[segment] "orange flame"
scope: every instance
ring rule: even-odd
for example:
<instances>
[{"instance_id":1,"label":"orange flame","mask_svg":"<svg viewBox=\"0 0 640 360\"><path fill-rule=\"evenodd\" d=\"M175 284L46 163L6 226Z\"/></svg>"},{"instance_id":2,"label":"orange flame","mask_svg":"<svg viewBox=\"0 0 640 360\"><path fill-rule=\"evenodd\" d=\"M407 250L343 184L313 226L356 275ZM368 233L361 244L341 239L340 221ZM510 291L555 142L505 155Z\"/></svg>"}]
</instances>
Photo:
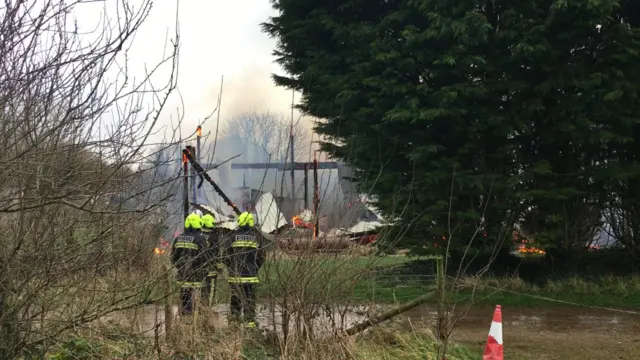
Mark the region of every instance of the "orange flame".
<instances>
[{"instance_id":1,"label":"orange flame","mask_svg":"<svg viewBox=\"0 0 640 360\"><path fill-rule=\"evenodd\" d=\"M202 136L202 128L199 126L198 125L196 132L197 136L200 137Z\"/></svg>"},{"instance_id":2,"label":"orange flame","mask_svg":"<svg viewBox=\"0 0 640 360\"><path fill-rule=\"evenodd\" d=\"M169 242L168 242L161 236L159 240L159 246L155 247L154 250L153 250L156 255L163 255L166 251L166 249L170 246Z\"/></svg>"},{"instance_id":3,"label":"orange flame","mask_svg":"<svg viewBox=\"0 0 640 360\"><path fill-rule=\"evenodd\" d=\"M293 227L303 227L314 230L314 234L315 232L315 228L314 224L307 222L303 221L298 215L292 217L292 223Z\"/></svg>"},{"instance_id":4,"label":"orange flame","mask_svg":"<svg viewBox=\"0 0 640 360\"><path fill-rule=\"evenodd\" d=\"M186 155L184 153L182 157L182 162L184 163L188 163L188 159Z\"/></svg>"},{"instance_id":5,"label":"orange flame","mask_svg":"<svg viewBox=\"0 0 640 360\"><path fill-rule=\"evenodd\" d=\"M534 247L528 247L524 245L520 245L522 246L519 246L517 251L520 253L527 254L546 254L546 251L542 249Z\"/></svg>"}]
</instances>

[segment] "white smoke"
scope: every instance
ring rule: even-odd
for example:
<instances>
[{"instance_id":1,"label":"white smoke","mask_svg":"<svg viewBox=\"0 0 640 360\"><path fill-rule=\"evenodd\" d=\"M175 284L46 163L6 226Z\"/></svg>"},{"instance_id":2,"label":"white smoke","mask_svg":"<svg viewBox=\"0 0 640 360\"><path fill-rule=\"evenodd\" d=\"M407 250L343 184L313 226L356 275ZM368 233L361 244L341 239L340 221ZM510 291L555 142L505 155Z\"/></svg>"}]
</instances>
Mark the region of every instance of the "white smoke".
<instances>
[{"instance_id":1,"label":"white smoke","mask_svg":"<svg viewBox=\"0 0 640 360\"><path fill-rule=\"evenodd\" d=\"M287 140L270 145L270 149L264 144L274 137L256 136L252 138L228 131L224 128L219 131L217 142L211 134L206 132L201 141L200 163L211 177L234 204L241 208L242 196L241 186L259 191L253 191L255 198L251 200L255 203L260 193L270 192L278 202L278 206L285 214L287 220L305 209L304 172L299 170L294 173L295 180L293 190L291 184L291 171L279 171L275 169L250 169L244 170L232 169L232 164L263 163L283 163L288 160L288 133L276 136ZM340 182L339 173L347 174L343 168L340 172L336 170L318 170L318 193L320 200L319 214L331 226L347 227L357 223L356 219L344 214L352 208L353 197L357 197L352 186L345 186L345 181ZM173 217L171 227L179 227L182 217L184 195L182 190L181 149L188 145L196 146L195 140L188 144L184 143L167 148L158 155L162 163L158 171L164 179L172 179L171 184L173 195L169 207ZM189 194L190 201L208 204L223 214L232 215L233 211L215 191L211 185L204 182L195 200L190 189ZM313 170L310 166L307 176L307 209L313 209L314 185ZM297 157L297 161L309 161L301 150L306 146L311 147L308 140L303 146L296 146L302 155ZM321 156L318 161L333 161ZM294 202L282 200L296 198Z\"/></svg>"}]
</instances>

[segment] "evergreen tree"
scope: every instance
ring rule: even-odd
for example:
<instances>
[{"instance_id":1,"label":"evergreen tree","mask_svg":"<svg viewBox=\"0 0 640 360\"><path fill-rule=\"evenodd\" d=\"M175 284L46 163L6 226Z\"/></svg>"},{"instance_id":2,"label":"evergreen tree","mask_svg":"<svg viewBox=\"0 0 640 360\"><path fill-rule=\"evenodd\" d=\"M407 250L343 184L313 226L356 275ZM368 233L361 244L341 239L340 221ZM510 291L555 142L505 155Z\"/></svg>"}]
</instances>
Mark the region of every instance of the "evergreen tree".
<instances>
[{"instance_id":1,"label":"evergreen tree","mask_svg":"<svg viewBox=\"0 0 640 360\"><path fill-rule=\"evenodd\" d=\"M615 148L631 140L631 129L637 124L638 102L636 85L638 78L634 63L638 60L637 30L622 22L618 14L619 1L574 1L538 2L537 8L522 14L529 17L518 21L530 25L514 48L513 62L522 65L510 72L511 79L524 85L514 91L512 113L525 124L515 137L519 146L518 160L524 185L522 194L527 204L525 223L540 241L564 250L585 246L600 226L608 190L616 177L621 176L619 164L620 154Z\"/></svg>"},{"instance_id":2,"label":"evergreen tree","mask_svg":"<svg viewBox=\"0 0 640 360\"><path fill-rule=\"evenodd\" d=\"M377 206L390 217L400 216L409 234L402 245L421 249L432 237L450 236L456 245L466 245L477 232L489 234L474 241L475 246L492 246L507 235L513 222L521 219L537 238L564 249L583 243L598 226L613 165L620 160L618 147L628 142L637 120L637 28L621 19L633 4L614 0L473 1L423 0L360 1L278 0L273 3L279 14L263 25L264 30L278 39L277 60L290 76L273 76L277 84L303 91L301 110L320 119L315 130L329 139L323 149L358 169L361 190L374 192L378 200Z\"/></svg>"}]
</instances>

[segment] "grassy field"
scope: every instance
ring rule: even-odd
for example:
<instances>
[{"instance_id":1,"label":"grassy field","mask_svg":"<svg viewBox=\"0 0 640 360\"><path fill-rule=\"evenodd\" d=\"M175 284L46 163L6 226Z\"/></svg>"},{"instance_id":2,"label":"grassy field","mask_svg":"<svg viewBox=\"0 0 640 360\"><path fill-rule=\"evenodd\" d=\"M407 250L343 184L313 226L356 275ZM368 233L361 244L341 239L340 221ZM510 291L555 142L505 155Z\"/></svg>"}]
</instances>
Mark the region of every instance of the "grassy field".
<instances>
[{"instance_id":1,"label":"grassy field","mask_svg":"<svg viewBox=\"0 0 640 360\"><path fill-rule=\"evenodd\" d=\"M308 279L310 283L316 282L327 289L338 288L349 282L346 296L347 300L387 304L408 301L429 291L434 284L434 275L407 272L411 266L409 257L399 255L379 258L367 257L346 257L325 258L315 261L304 261L288 259L280 259L264 267L261 275L263 279L277 279L279 283L288 284L301 278ZM461 279L448 278L449 286L450 300L456 303L500 304L521 307L538 307L582 304L580 305L626 308L640 307L640 277L617 278L609 277L587 280L579 278L571 278L558 281L549 281L543 285L530 284L516 277L504 278L481 277L477 278L466 277ZM275 283L267 281L269 287Z\"/></svg>"},{"instance_id":2,"label":"grassy field","mask_svg":"<svg viewBox=\"0 0 640 360\"><path fill-rule=\"evenodd\" d=\"M388 360L435 359L435 341L428 330L433 324L418 324L419 319L401 326L394 322L377 327L363 337L353 338L339 337L298 344L287 349L289 355L278 357L273 356L281 350L268 337L250 338L224 330L205 327L196 329L180 328L171 337L159 339L155 344L152 336L142 336L133 332L130 327L101 329L91 328L89 332L70 334L71 341L59 345L50 360L113 358L148 359L179 359L197 355L190 358L225 359L242 358L247 360L292 359L304 358L321 360L344 359ZM486 338L493 308L496 303L503 305L513 320L520 311L515 308L531 307L534 315L551 306L567 306L566 312L572 311L569 306L575 304L620 308L638 307L640 303L640 278L604 278L587 281L577 278L549 282L544 285L533 285L516 278L461 278L449 294L454 302L468 304L473 303L489 305L466 324L459 324L453 332L453 341L461 346L452 347L447 360L479 360ZM270 261L262 270L261 298L265 299L272 295L289 290L318 292L314 296L324 296L331 301L341 300L383 303L404 302L423 294L433 286L433 276L400 271L410 267L409 259L403 256L389 256L376 259L369 257L334 256L301 259L285 258ZM640 338L630 331L614 334L610 331L598 332L571 323L561 330L550 331L524 327L517 328L505 323L505 355L510 359L539 360L607 359L634 359L640 348ZM228 287L223 285L218 301L228 302ZM175 356L182 351L185 357ZM240 351L244 357L238 357Z\"/></svg>"},{"instance_id":3,"label":"grassy field","mask_svg":"<svg viewBox=\"0 0 640 360\"><path fill-rule=\"evenodd\" d=\"M472 300L480 303L493 304L498 303L509 306L520 307L571 306L579 305L619 308L640 308L640 277L617 278L613 277L605 277L588 281L580 278L571 278L559 281L550 281L544 285L540 286L527 283L518 278L489 278L478 279L462 279L459 290L454 297L457 302L467 302Z\"/></svg>"},{"instance_id":4,"label":"grassy field","mask_svg":"<svg viewBox=\"0 0 640 360\"><path fill-rule=\"evenodd\" d=\"M343 256L311 256L300 259L282 258L267 262L261 270L260 278L262 279L261 292L262 296L278 296L297 291L315 291L320 296L328 296L329 291L333 300L356 301L371 301L376 299L376 290L382 285L387 285L378 281L375 276L380 269L393 269L407 264L407 256L396 256L376 257L347 255ZM428 282L423 284L414 284L413 293L425 287L432 284ZM384 296L384 302L393 301L388 296Z\"/></svg>"},{"instance_id":5,"label":"grassy field","mask_svg":"<svg viewBox=\"0 0 640 360\"><path fill-rule=\"evenodd\" d=\"M516 277L508 278L472 278L468 277L457 280L449 280L453 287L450 291L450 300L455 303L500 304L516 307L574 306L578 305L623 308L640 308L640 278L605 278L589 281L578 278L571 278L559 281L551 281L541 286L527 283ZM389 303L402 302L420 296L430 289L431 283L422 279L401 281L385 279L379 280L363 280L358 286L353 298L381 303Z\"/></svg>"},{"instance_id":6,"label":"grassy field","mask_svg":"<svg viewBox=\"0 0 640 360\"><path fill-rule=\"evenodd\" d=\"M411 259L402 255L380 257L350 256L320 256L307 259L277 258L267 261L260 274L262 281L259 290L259 297L277 296L293 290L298 290L314 288L320 292L332 291L344 301L349 301L385 304L401 303L415 298L431 290L434 284L434 275L416 273L411 270ZM640 308L640 277L629 277L623 278L607 277L587 280L579 278L571 278L558 281L548 281L544 286L528 283L516 277L504 278L485 277L476 278L448 279L450 299L453 303L498 304L516 307L543 307L563 305L579 305L621 308ZM229 295L229 289L221 278L216 301L227 303Z\"/></svg>"}]
</instances>

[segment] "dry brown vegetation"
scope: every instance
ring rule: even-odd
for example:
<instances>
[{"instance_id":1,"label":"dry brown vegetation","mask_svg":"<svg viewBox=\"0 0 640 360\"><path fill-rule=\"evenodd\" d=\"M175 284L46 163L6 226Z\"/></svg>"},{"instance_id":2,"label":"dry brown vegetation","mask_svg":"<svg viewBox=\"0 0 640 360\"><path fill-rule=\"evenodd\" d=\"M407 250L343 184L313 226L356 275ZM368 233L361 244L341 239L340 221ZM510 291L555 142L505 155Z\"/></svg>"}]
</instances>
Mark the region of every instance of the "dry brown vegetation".
<instances>
[{"instance_id":1,"label":"dry brown vegetation","mask_svg":"<svg viewBox=\"0 0 640 360\"><path fill-rule=\"evenodd\" d=\"M250 360L289 359L340 360L352 359L373 360L394 359L407 360L436 359L436 339L430 331L423 328L414 327L411 322L397 322L384 328L374 328L363 337L347 337L340 335L334 335L318 338L312 346L301 344L289 348L287 354L281 355L271 333L253 334L237 329L216 327L216 324L200 322L195 326L190 323L180 323L175 325L173 334L166 337L141 336L139 332L132 331L126 319L119 322L113 321L86 327L76 333L79 340L59 344L63 350L53 351L50 356L62 358L65 350L71 350L79 358L93 359L112 358L147 359L185 359L195 357L210 360L222 360L237 359ZM452 349L448 359L459 360L474 359L464 350L456 347Z\"/></svg>"},{"instance_id":2,"label":"dry brown vegetation","mask_svg":"<svg viewBox=\"0 0 640 360\"><path fill-rule=\"evenodd\" d=\"M227 323L224 304L213 308L200 307L196 316L183 318L175 317L175 307L167 322L165 308L156 305L120 313L113 317L92 323L67 333L67 338L79 339L80 345L73 343L60 344L63 349L73 348L73 353L96 358L104 357L165 358L172 356L197 357L207 359L398 359L423 359L426 355L435 358L441 344L427 326L414 327L410 321L398 318L392 319L382 327L374 327L353 336L346 335L350 328L381 311L376 305L353 301L352 293L358 282L381 259L356 255L316 253L312 251L276 260L280 253L273 251L265 268L258 319L261 325L260 332L249 332ZM470 355L456 346L449 346L449 359L471 359ZM156 278L166 277L167 272L162 272L164 258L158 258ZM223 304L228 303L228 293L217 298ZM54 354L64 352L58 349Z\"/></svg>"},{"instance_id":3,"label":"dry brown vegetation","mask_svg":"<svg viewBox=\"0 0 640 360\"><path fill-rule=\"evenodd\" d=\"M150 10L150 1L144 1L133 8L125 1L107 4L101 22L88 34L71 25L77 7L86 6L80 1L19 1L4 3L1 13L0 90L0 223L0 358L11 359L27 354L39 357L63 334L112 312L152 301L149 281L142 281L122 274L146 273L163 218L163 203L167 197L167 182L154 177L155 167L143 165L162 145L155 145L152 152L149 138L157 129L158 118L167 98L176 86L174 74L177 40L168 45L167 56L141 78L134 79L128 72L125 53ZM150 80L161 67L169 70L161 88L152 87Z\"/></svg>"}]
</instances>

